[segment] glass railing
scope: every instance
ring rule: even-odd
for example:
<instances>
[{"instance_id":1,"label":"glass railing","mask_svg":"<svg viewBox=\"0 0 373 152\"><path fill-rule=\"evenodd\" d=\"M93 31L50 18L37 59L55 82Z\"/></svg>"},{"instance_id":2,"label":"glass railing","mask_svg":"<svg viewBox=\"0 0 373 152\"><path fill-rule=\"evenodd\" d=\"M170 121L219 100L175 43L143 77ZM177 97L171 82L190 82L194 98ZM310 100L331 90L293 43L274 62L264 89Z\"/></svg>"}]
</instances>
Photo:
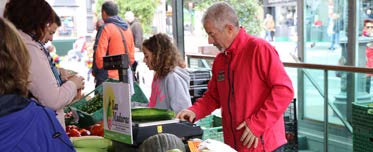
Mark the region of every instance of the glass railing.
<instances>
[{"instance_id":1,"label":"glass railing","mask_svg":"<svg viewBox=\"0 0 373 152\"><path fill-rule=\"evenodd\" d=\"M284 63L288 73L294 83L297 92L298 112L299 145L299 150L326 151L353 151L353 136L357 126L353 122L353 104L359 104L365 105L372 102L372 94L370 93L371 81L369 74L373 73L373 69L348 66L337 66L297 63Z\"/></svg>"}]
</instances>

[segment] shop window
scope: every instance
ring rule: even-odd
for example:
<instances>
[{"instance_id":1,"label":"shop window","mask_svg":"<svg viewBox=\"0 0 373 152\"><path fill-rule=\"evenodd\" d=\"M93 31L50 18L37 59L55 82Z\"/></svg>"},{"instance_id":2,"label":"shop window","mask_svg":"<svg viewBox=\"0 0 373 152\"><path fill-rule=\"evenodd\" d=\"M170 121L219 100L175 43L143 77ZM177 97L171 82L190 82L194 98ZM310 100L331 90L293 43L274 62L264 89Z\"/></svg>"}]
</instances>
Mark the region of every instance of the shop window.
<instances>
[{"instance_id":1,"label":"shop window","mask_svg":"<svg viewBox=\"0 0 373 152\"><path fill-rule=\"evenodd\" d=\"M58 29L58 31L57 35L61 37L72 37L76 35L76 33L75 20L73 16L60 16L61 21L61 25Z\"/></svg>"}]
</instances>

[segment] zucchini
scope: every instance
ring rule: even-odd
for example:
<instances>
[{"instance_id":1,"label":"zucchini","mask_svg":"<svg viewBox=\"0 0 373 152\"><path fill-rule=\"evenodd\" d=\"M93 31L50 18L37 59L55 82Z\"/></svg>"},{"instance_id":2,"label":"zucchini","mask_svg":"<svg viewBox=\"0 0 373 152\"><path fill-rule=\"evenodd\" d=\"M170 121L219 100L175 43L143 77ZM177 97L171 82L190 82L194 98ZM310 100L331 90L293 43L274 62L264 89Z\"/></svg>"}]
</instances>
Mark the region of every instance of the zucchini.
<instances>
[{"instance_id":1,"label":"zucchini","mask_svg":"<svg viewBox=\"0 0 373 152\"><path fill-rule=\"evenodd\" d=\"M165 120L169 120L175 117L175 113L173 111L164 109L152 108L133 108L135 109L131 109L132 119L132 121L144 122L145 121L154 121Z\"/></svg>"},{"instance_id":2,"label":"zucchini","mask_svg":"<svg viewBox=\"0 0 373 152\"><path fill-rule=\"evenodd\" d=\"M103 149L107 149L111 147L112 145L112 141L103 137L99 136L82 136L80 137L70 137L70 140L73 144L75 148L90 148Z\"/></svg>"}]
</instances>

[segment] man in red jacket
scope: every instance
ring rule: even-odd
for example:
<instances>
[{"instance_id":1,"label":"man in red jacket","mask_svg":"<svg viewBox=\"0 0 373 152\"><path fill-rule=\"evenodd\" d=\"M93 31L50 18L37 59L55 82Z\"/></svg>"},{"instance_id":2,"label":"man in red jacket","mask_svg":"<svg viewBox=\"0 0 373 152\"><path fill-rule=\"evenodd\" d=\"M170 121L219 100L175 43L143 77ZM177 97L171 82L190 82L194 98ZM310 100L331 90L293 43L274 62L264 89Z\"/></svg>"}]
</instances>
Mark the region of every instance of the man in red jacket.
<instances>
[{"instance_id":1,"label":"man in red jacket","mask_svg":"<svg viewBox=\"0 0 373 152\"><path fill-rule=\"evenodd\" d=\"M240 152L259 151L283 151L283 146L286 142L283 114L292 100L294 95L292 83L284 68L277 52L267 41L247 34L245 30L239 26L238 18L235 12L231 6L224 2L220 2L214 4L207 9L202 19L203 24L208 36L209 43L217 47L221 52L216 57L213 63L212 72L212 77L208 85L208 90L204 93L203 97L199 98L193 106L178 113L177 117L183 120L187 120L191 122L198 120L208 115L216 109L221 108L224 139L225 143Z\"/></svg>"}]
</instances>

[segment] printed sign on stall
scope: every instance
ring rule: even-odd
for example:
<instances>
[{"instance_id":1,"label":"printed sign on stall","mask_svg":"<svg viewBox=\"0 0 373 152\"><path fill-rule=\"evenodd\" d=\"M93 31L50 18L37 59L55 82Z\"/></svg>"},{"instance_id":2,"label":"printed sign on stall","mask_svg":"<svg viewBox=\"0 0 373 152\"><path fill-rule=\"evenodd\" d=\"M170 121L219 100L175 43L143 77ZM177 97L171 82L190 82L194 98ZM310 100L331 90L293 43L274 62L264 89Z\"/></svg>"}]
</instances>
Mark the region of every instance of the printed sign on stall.
<instances>
[{"instance_id":1,"label":"printed sign on stall","mask_svg":"<svg viewBox=\"0 0 373 152\"><path fill-rule=\"evenodd\" d=\"M110 139L120 142L129 144L133 144L132 131L131 108L130 95L130 86L128 83L116 82L103 82L103 104L104 112L103 117L105 133L104 131L104 137Z\"/></svg>"}]
</instances>

